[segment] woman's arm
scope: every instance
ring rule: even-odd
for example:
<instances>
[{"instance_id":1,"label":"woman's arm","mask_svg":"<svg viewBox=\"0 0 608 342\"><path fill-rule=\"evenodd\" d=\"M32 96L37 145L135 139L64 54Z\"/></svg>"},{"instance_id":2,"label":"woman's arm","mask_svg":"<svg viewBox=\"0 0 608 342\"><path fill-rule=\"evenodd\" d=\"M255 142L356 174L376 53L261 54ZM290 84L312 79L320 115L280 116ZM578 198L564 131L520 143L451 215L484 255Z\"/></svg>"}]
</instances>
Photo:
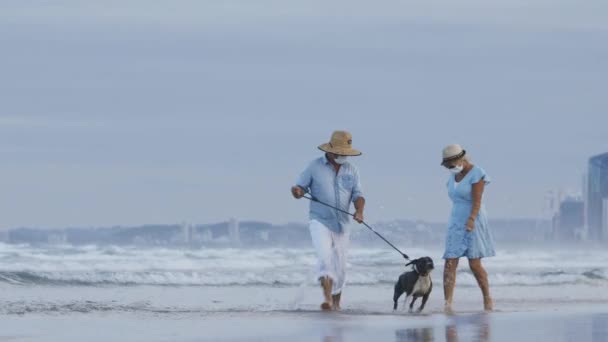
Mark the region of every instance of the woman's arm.
<instances>
[{"instance_id":1,"label":"woman's arm","mask_svg":"<svg viewBox=\"0 0 608 342\"><path fill-rule=\"evenodd\" d=\"M485 180L482 178L479 182L472 185L472 206L471 213L467 221L466 227L468 231L472 231L475 226L475 221L479 213L481 206L482 197L485 185Z\"/></svg>"}]
</instances>

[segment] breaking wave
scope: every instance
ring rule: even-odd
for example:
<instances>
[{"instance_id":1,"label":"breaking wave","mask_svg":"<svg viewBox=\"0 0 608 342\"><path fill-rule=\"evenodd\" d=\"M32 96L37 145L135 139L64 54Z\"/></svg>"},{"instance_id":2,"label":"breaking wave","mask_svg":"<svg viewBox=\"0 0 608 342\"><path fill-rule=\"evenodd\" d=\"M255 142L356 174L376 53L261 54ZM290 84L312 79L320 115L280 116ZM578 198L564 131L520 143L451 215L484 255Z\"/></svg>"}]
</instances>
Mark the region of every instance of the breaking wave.
<instances>
[{"instance_id":1,"label":"breaking wave","mask_svg":"<svg viewBox=\"0 0 608 342\"><path fill-rule=\"evenodd\" d=\"M288 287L314 282L314 266L316 261L313 251L308 249L208 249L200 250L160 249L143 249L139 248L90 246L79 247L69 246L39 247L0 244L0 283L18 286L233 286L265 286ZM608 285L608 252L570 252L566 255L553 252L517 252L503 251L500 255L485 262L493 286L552 286L568 284ZM404 261L391 250L379 249L352 249L349 261L349 285L389 285L394 283L401 272L405 271ZM415 249L407 251L413 255L429 255L435 259L437 269L434 281L441 284L441 252ZM458 284L466 286L476 286L476 281L463 262L458 275Z\"/></svg>"}]
</instances>

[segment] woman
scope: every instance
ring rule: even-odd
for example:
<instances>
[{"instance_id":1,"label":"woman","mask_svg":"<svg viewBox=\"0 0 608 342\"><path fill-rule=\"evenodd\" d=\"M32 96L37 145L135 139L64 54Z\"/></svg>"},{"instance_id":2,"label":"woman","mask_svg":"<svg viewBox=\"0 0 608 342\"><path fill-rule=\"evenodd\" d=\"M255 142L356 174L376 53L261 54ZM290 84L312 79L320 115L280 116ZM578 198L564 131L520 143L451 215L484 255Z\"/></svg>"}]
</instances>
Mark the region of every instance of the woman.
<instances>
[{"instance_id":1,"label":"woman","mask_svg":"<svg viewBox=\"0 0 608 342\"><path fill-rule=\"evenodd\" d=\"M445 250L444 283L445 309L448 313L452 312L452 302L457 268L460 257L467 257L469 261L469 266L483 294L484 308L487 312L493 310L493 302L490 294L487 274L480 260L485 257L490 257L495 255L493 239L488 227L486 212L482 202L482 197L485 185L491 182L483 169L472 164L469 160L464 149L459 145L449 145L443 151L443 160L441 165L447 168L452 173L447 184L448 194L453 203L452 211L448 227Z\"/></svg>"}]
</instances>

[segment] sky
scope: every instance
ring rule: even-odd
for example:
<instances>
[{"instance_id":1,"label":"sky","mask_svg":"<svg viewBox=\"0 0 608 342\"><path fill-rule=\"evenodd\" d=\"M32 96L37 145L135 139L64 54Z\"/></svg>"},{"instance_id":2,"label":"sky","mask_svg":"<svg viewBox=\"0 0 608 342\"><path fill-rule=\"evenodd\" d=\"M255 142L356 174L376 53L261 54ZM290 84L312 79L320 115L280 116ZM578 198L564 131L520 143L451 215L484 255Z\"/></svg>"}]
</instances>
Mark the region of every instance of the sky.
<instances>
[{"instance_id":1,"label":"sky","mask_svg":"<svg viewBox=\"0 0 608 342\"><path fill-rule=\"evenodd\" d=\"M35 1L7 0L0 2L0 229L28 226L52 227L130 225L183 222L218 222L232 217L278 223L306 221L308 204L291 198L288 190L307 163L321 155L317 148L336 128L352 131L354 146L365 153L351 161L359 167L367 201L367 220L417 219L446 222L451 206L444 187L449 173L440 167L441 151L446 144L461 143L477 165L484 167L493 180L484 197L492 218L541 218L547 191L559 189L568 192L579 192L588 157L608 150L608 2L603 0L397 1L244 0L236 1Z\"/></svg>"}]
</instances>

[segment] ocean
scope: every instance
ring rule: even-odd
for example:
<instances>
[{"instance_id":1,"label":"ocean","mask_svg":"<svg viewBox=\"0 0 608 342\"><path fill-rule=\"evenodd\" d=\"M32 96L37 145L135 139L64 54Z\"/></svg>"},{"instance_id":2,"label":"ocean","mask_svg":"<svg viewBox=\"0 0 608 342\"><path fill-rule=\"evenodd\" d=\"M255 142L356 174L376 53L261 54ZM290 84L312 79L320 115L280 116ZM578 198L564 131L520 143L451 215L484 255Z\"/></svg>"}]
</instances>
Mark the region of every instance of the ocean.
<instances>
[{"instance_id":1,"label":"ocean","mask_svg":"<svg viewBox=\"0 0 608 342\"><path fill-rule=\"evenodd\" d=\"M75 336L95 340L99 335L90 333L97 327L109 326L102 340L116 333L113 329L131 321L130 327L151 324L162 331L145 329L114 336L119 340L218 340L229 335L228 340L246 339L231 328L227 322L249 322L265 319L264 323L283 320L308 320L326 322L318 312L321 296L314 274L315 257L311 249L183 249L99 246L36 246L0 244L0 328L0 337L28 340L71 340L64 329L52 332L68 322L82 322L82 326L73 326ZM587 312L602 313L608 302L608 251L599 248L555 249L538 247L505 249L497 251L499 256L485 260L496 305L496 314L501 319L515 313L560 313ZM399 275L406 270L405 261L390 248L353 248L349 256L348 283L343 296L344 310L336 316L342 324L360 321L394 322L408 316L409 325L422 319L433 326L446 319L441 310L443 301L441 251L419 248L406 250L412 256L432 256L437 268L433 273L434 290L423 315L414 317L403 311L392 312L392 288ZM458 272L454 307L459 315L477 315L482 311L481 294L463 258ZM265 333L252 333L263 340L280 340ZM198 331L196 326L217 322L203 331ZM249 323L239 323L246 329L257 329ZM38 335L34 332L46 326L48 330ZM174 331L170 337L161 334L167 331Z\"/></svg>"}]
</instances>

